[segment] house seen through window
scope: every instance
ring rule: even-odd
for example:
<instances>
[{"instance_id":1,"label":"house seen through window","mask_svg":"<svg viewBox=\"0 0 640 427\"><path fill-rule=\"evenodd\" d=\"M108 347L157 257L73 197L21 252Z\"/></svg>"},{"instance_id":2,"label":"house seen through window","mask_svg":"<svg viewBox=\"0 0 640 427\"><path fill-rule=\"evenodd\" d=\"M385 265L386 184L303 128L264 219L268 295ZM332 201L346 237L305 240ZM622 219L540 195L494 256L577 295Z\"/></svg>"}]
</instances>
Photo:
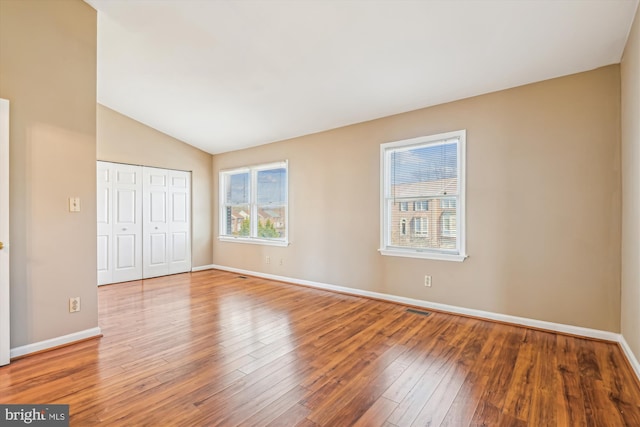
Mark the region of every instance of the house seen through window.
<instances>
[{"instance_id":1,"label":"house seen through window","mask_svg":"<svg viewBox=\"0 0 640 427\"><path fill-rule=\"evenodd\" d=\"M464 191L465 157L465 130L383 144L381 146L382 187L381 192L381 254L386 255L403 256L461 261L465 258L464 211L465 195ZM411 227L408 233L407 224Z\"/></svg>"},{"instance_id":2,"label":"house seen through window","mask_svg":"<svg viewBox=\"0 0 640 427\"><path fill-rule=\"evenodd\" d=\"M287 244L288 234L288 202L287 198L288 184L288 162L275 163L235 169L220 172L220 239L254 243L279 244Z\"/></svg>"}]
</instances>

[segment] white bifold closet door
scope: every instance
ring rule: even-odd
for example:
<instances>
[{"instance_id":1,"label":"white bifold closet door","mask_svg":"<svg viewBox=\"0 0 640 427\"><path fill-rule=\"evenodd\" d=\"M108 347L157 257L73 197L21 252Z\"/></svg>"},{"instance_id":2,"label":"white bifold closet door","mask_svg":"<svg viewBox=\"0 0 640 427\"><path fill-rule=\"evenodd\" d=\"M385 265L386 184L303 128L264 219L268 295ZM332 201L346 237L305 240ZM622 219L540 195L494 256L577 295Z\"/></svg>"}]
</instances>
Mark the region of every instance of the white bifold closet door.
<instances>
[{"instance_id":1,"label":"white bifold closet door","mask_svg":"<svg viewBox=\"0 0 640 427\"><path fill-rule=\"evenodd\" d=\"M143 191L143 269L144 278L154 277L188 271L191 269L190 226L190 174L187 172L145 167L143 171L144 184Z\"/></svg>"},{"instance_id":2,"label":"white bifold closet door","mask_svg":"<svg viewBox=\"0 0 640 427\"><path fill-rule=\"evenodd\" d=\"M98 284L103 284L135 280L142 278L143 271L142 256L142 169L138 166L98 162L97 191L98 261Z\"/></svg>"},{"instance_id":3,"label":"white bifold closet door","mask_svg":"<svg viewBox=\"0 0 640 427\"><path fill-rule=\"evenodd\" d=\"M98 285L114 283L190 271L191 267L190 215L190 172L112 163L99 161L97 165Z\"/></svg>"}]
</instances>

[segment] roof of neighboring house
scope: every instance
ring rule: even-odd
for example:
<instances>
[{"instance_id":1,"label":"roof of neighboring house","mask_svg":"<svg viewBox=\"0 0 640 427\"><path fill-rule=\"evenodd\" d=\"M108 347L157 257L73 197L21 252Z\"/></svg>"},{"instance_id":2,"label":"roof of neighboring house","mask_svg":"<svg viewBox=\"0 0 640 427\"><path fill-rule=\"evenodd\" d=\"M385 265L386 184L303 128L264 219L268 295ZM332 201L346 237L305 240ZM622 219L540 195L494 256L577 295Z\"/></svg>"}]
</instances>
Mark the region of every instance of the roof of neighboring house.
<instances>
[{"instance_id":1,"label":"roof of neighboring house","mask_svg":"<svg viewBox=\"0 0 640 427\"><path fill-rule=\"evenodd\" d=\"M413 183L399 184L392 186L392 196L398 198L418 198L443 196L449 194L456 194L458 181L457 178L447 178L445 179L417 182Z\"/></svg>"},{"instance_id":2,"label":"roof of neighboring house","mask_svg":"<svg viewBox=\"0 0 640 427\"><path fill-rule=\"evenodd\" d=\"M243 211L241 211L236 214L232 212L231 217L234 219L240 219L240 218L244 219L250 216L250 215Z\"/></svg>"},{"instance_id":3,"label":"roof of neighboring house","mask_svg":"<svg viewBox=\"0 0 640 427\"><path fill-rule=\"evenodd\" d=\"M261 209L258 214L262 217L276 218L280 218L282 215L277 211L266 209Z\"/></svg>"}]
</instances>

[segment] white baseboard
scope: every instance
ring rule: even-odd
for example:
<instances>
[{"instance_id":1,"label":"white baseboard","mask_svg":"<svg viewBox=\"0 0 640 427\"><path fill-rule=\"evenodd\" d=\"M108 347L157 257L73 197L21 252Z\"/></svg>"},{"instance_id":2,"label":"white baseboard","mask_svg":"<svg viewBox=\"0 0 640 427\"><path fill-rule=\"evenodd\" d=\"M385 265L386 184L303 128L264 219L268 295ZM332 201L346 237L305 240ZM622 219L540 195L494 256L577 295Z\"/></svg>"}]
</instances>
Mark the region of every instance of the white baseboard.
<instances>
[{"instance_id":1,"label":"white baseboard","mask_svg":"<svg viewBox=\"0 0 640 427\"><path fill-rule=\"evenodd\" d=\"M547 322L543 320L539 320L485 311L426 301L358 289L287 277L219 265L212 264L207 266L197 267L198 271L215 269L258 277L338 292L377 299L452 313L458 314L533 328L590 338L619 343L630 364L640 381L640 364L622 335L614 332L604 331L559 323Z\"/></svg>"},{"instance_id":2,"label":"white baseboard","mask_svg":"<svg viewBox=\"0 0 640 427\"><path fill-rule=\"evenodd\" d=\"M446 312L474 317L555 332L619 343L640 381L640 364L621 334L605 331L521 317L485 311L438 303L375 292L287 277L212 264L207 266L198 267L198 271L210 269L215 269L295 284L359 296L367 297L414 306Z\"/></svg>"},{"instance_id":3,"label":"white baseboard","mask_svg":"<svg viewBox=\"0 0 640 427\"><path fill-rule=\"evenodd\" d=\"M194 272L208 270L213 269L217 269L217 266L211 265L206 265L204 266L192 267L191 271Z\"/></svg>"},{"instance_id":4,"label":"white baseboard","mask_svg":"<svg viewBox=\"0 0 640 427\"><path fill-rule=\"evenodd\" d=\"M637 376L640 380L640 363L626 341L623 335L620 335L619 343L623 350L626 356Z\"/></svg>"},{"instance_id":5,"label":"white baseboard","mask_svg":"<svg viewBox=\"0 0 640 427\"><path fill-rule=\"evenodd\" d=\"M570 325L562 324L515 316L456 306L415 299L393 295L328 284L257 272L217 265L211 265L204 267L198 267L202 270L209 269L215 269L253 276L312 287L316 288L372 298L414 306L491 320L557 332L615 342L619 342L619 334L611 332L592 329Z\"/></svg>"},{"instance_id":6,"label":"white baseboard","mask_svg":"<svg viewBox=\"0 0 640 427\"><path fill-rule=\"evenodd\" d=\"M101 335L101 329L97 327L89 329L62 336L34 343L10 349L10 357L14 358L41 351L82 340L99 336Z\"/></svg>"}]
</instances>

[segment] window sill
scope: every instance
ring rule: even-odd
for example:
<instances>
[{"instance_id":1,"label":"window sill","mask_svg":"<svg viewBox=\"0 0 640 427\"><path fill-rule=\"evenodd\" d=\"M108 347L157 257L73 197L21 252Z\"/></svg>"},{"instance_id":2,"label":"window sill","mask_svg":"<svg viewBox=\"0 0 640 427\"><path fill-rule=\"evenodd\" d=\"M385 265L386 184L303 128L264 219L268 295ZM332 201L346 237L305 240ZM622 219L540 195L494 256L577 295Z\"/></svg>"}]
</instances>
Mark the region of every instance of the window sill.
<instances>
[{"instance_id":1,"label":"window sill","mask_svg":"<svg viewBox=\"0 0 640 427\"><path fill-rule=\"evenodd\" d=\"M469 256L467 255L427 252L412 250L384 249L379 249L379 251L382 255L389 256L393 256L414 258L436 260L449 261L462 262Z\"/></svg>"},{"instance_id":2,"label":"window sill","mask_svg":"<svg viewBox=\"0 0 640 427\"><path fill-rule=\"evenodd\" d=\"M218 239L219 241L236 243L251 244L258 245L275 246L284 247L289 246L289 242L280 240L272 240L252 238L233 237L225 236L219 236Z\"/></svg>"}]
</instances>

